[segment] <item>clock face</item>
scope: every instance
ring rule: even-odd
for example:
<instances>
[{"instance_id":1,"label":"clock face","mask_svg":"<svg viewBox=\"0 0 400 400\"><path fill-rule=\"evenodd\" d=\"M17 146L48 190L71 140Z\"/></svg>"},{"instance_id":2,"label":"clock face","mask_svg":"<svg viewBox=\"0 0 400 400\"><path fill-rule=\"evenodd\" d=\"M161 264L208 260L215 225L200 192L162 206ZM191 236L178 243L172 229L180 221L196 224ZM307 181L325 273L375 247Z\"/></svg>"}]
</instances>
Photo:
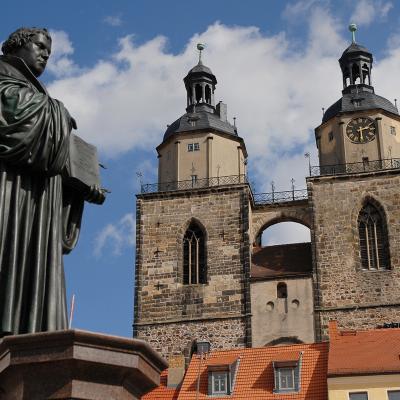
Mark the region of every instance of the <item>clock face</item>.
<instances>
[{"instance_id":1,"label":"clock face","mask_svg":"<svg viewBox=\"0 0 400 400\"><path fill-rule=\"evenodd\" d=\"M346 133L349 139L354 143L366 143L373 140L375 137L375 131L376 129L374 120L366 117L359 117L351 120L348 124L346 128Z\"/></svg>"}]
</instances>

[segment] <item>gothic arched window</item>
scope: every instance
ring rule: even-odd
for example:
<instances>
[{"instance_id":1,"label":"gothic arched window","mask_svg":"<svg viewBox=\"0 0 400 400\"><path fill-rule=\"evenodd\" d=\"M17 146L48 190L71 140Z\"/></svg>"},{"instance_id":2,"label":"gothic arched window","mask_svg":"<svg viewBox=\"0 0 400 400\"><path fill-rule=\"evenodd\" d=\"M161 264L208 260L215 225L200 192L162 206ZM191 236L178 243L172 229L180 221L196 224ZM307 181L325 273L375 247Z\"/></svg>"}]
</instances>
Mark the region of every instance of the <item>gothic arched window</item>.
<instances>
[{"instance_id":1,"label":"gothic arched window","mask_svg":"<svg viewBox=\"0 0 400 400\"><path fill-rule=\"evenodd\" d=\"M207 282L206 271L206 262L205 235L203 231L196 222L192 222L185 233L183 241L183 284L194 284L205 283Z\"/></svg>"},{"instance_id":2,"label":"gothic arched window","mask_svg":"<svg viewBox=\"0 0 400 400\"><path fill-rule=\"evenodd\" d=\"M358 225L360 245L361 261L362 268L370 270L386 269L390 269L389 260L389 247L385 215L377 207L370 202L367 202L361 210L358 217Z\"/></svg>"}]
</instances>

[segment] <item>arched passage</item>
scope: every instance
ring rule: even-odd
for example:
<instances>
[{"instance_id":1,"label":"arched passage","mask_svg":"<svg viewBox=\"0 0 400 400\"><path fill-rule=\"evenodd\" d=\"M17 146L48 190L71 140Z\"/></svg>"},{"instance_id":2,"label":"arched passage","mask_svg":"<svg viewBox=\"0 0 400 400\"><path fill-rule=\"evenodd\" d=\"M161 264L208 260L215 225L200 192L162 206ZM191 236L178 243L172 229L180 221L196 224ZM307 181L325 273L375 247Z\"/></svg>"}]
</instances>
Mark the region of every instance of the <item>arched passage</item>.
<instances>
[{"instance_id":1,"label":"arched passage","mask_svg":"<svg viewBox=\"0 0 400 400\"><path fill-rule=\"evenodd\" d=\"M261 227L258 232L253 243L252 262L252 271L253 275L270 277L277 275L281 276L297 274L306 274L311 272L312 268L312 258L310 233L310 229L303 223L292 221L278 219L270 221Z\"/></svg>"},{"instance_id":2,"label":"arched passage","mask_svg":"<svg viewBox=\"0 0 400 400\"><path fill-rule=\"evenodd\" d=\"M281 244L298 243L311 242L310 230L307 226L303 224L298 222L288 221L283 221L272 224L268 226L257 236L258 244L262 246L281 245Z\"/></svg>"}]
</instances>

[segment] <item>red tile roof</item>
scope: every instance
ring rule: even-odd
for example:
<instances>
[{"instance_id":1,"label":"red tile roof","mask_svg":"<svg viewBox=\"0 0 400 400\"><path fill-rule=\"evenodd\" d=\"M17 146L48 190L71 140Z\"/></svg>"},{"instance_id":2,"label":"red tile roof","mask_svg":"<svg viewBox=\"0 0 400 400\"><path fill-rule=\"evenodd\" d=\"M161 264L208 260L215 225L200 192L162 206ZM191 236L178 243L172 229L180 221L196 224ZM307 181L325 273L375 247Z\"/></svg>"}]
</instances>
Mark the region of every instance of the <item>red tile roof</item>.
<instances>
[{"instance_id":1,"label":"red tile roof","mask_svg":"<svg viewBox=\"0 0 400 400\"><path fill-rule=\"evenodd\" d=\"M300 350L296 350L294 351L290 351L278 354L274 357L273 361L277 362L280 361L297 361L299 360L301 355L301 351Z\"/></svg>"},{"instance_id":2,"label":"red tile roof","mask_svg":"<svg viewBox=\"0 0 400 400\"><path fill-rule=\"evenodd\" d=\"M164 370L161 374L160 379L160 385L145 395L140 399L144 400L178 400L179 388L168 388L167 385L168 370Z\"/></svg>"},{"instance_id":3,"label":"red tile roof","mask_svg":"<svg viewBox=\"0 0 400 400\"><path fill-rule=\"evenodd\" d=\"M379 329L363 331L338 331L337 326L335 321L331 321L329 326L330 330L330 344L328 368L328 376L335 376L358 375L376 373L400 373L400 328Z\"/></svg>"},{"instance_id":4,"label":"red tile roof","mask_svg":"<svg viewBox=\"0 0 400 400\"><path fill-rule=\"evenodd\" d=\"M311 243L295 243L293 244L278 245L263 247L257 247L253 249L251 271L251 279L268 279L289 276L306 276L311 274L312 268Z\"/></svg>"},{"instance_id":5,"label":"red tile roof","mask_svg":"<svg viewBox=\"0 0 400 400\"><path fill-rule=\"evenodd\" d=\"M219 357L215 358L211 358L207 360L207 366L222 365L230 365L234 363L238 358L238 355L234 354L225 354L227 355L222 355Z\"/></svg>"},{"instance_id":6,"label":"red tile roof","mask_svg":"<svg viewBox=\"0 0 400 400\"><path fill-rule=\"evenodd\" d=\"M200 358L195 354L191 360L177 400L196 400L197 377L200 377L200 387L198 399L209 400L211 396L207 396L208 386L208 365L220 362L225 364L228 359L240 358L233 393L228 396L218 396L218 399L273 400L298 400L302 399L327 400L327 373L328 343L318 343L314 344L303 344L277 347L249 348L212 352L206 360L202 360L199 368ZM293 393L273 394L274 380L273 361L291 359L295 356L299 356L303 351L301 371L301 391Z\"/></svg>"}]
</instances>

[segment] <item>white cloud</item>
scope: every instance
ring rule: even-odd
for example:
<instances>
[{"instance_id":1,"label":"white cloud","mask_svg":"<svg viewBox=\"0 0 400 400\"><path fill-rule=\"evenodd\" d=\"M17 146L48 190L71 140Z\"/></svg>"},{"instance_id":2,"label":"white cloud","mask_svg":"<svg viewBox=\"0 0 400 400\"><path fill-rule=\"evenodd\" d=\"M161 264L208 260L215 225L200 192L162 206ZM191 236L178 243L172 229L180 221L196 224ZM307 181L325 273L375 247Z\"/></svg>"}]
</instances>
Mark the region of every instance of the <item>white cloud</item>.
<instances>
[{"instance_id":1,"label":"white cloud","mask_svg":"<svg viewBox=\"0 0 400 400\"><path fill-rule=\"evenodd\" d=\"M121 26L122 24L122 19L120 15L109 15L111 16L106 16L103 20L105 23L113 27Z\"/></svg>"},{"instance_id":2,"label":"white cloud","mask_svg":"<svg viewBox=\"0 0 400 400\"><path fill-rule=\"evenodd\" d=\"M354 11L350 18L350 21L355 23L360 26L364 25L365 26L370 25L374 20L385 19L388 13L392 8L393 6L392 2L386 2L382 0L359 0L356 4Z\"/></svg>"},{"instance_id":3,"label":"white cloud","mask_svg":"<svg viewBox=\"0 0 400 400\"><path fill-rule=\"evenodd\" d=\"M249 172L256 182L257 191L270 191L270 182L274 180L277 191L290 189L290 177L296 178L296 188L305 187L304 177L307 173L308 161L303 157L306 150L312 154L312 164L318 164L313 130L321 121L321 107L327 108L341 96L341 73L337 60L349 43L338 33L343 31L343 24L332 16L327 9L309 0L307 15L308 36L301 45L282 32L275 35L264 35L255 27L230 27L217 23L209 26L207 30L190 38L181 53L175 55L167 52L167 38L160 36L137 46L133 35L121 38L119 50L110 59L100 60L92 68L76 71L70 76L54 80L49 87L50 93L63 101L78 122L78 134L99 147L105 155L114 156L130 150L153 149L161 142L165 127L185 112L186 96L182 79L197 60L196 44L200 41L207 44L202 61L213 70L218 79L216 101L221 99L228 104L229 119L236 115L239 133L245 140L250 159ZM400 67L400 50L398 46L392 48L385 58L374 64L373 81L377 93L391 99L399 96L400 83L394 79ZM117 253L126 245L121 223L107 225L97 238L96 253L113 242L113 251ZM146 170L154 170L157 164L156 151ZM73 52L65 46L64 54L72 59Z\"/></svg>"},{"instance_id":4,"label":"white cloud","mask_svg":"<svg viewBox=\"0 0 400 400\"><path fill-rule=\"evenodd\" d=\"M290 2L286 5L284 10L282 14L284 18L291 22L298 22L302 20L309 15L310 11L316 4L323 5L327 6L328 1L315 0L299 0L301 1Z\"/></svg>"},{"instance_id":5,"label":"white cloud","mask_svg":"<svg viewBox=\"0 0 400 400\"><path fill-rule=\"evenodd\" d=\"M63 31L59 31L51 30L50 34L52 38L52 53L47 66L48 71L58 78L68 76L79 73L80 71L79 67L75 64L71 57L73 57L74 49L70 40L67 34Z\"/></svg>"},{"instance_id":6,"label":"white cloud","mask_svg":"<svg viewBox=\"0 0 400 400\"><path fill-rule=\"evenodd\" d=\"M239 129L245 140L251 157L269 158L272 152L280 148L291 149L309 142L313 127L320 121L321 107L329 105L339 97L341 80L337 59L345 45L338 33L338 23L324 10L315 6L311 11L309 36L303 50L296 48L287 38L283 32L273 36L263 36L257 27L228 27L216 22L201 34L191 37L182 53L175 55L166 52L166 38L158 37L138 46L131 35L120 40L120 49L110 60L101 60L93 67L66 78L55 80L49 87L50 93L64 102L77 121L80 134L111 156L131 149L154 148L161 142L165 127L184 113L186 104L185 91L182 79L196 62L196 43L201 41L207 44L203 62L211 67L219 82L217 87L216 100L222 99L227 102L230 119L236 115Z\"/></svg>"},{"instance_id":7,"label":"white cloud","mask_svg":"<svg viewBox=\"0 0 400 400\"><path fill-rule=\"evenodd\" d=\"M113 255L120 255L125 247L133 247L135 243L135 238L136 224L134 215L132 213L128 213L121 218L116 223L107 225L96 235L94 250L94 255L98 257L102 255L103 251L107 248L111 250Z\"/></svg>"}]
</instances>

